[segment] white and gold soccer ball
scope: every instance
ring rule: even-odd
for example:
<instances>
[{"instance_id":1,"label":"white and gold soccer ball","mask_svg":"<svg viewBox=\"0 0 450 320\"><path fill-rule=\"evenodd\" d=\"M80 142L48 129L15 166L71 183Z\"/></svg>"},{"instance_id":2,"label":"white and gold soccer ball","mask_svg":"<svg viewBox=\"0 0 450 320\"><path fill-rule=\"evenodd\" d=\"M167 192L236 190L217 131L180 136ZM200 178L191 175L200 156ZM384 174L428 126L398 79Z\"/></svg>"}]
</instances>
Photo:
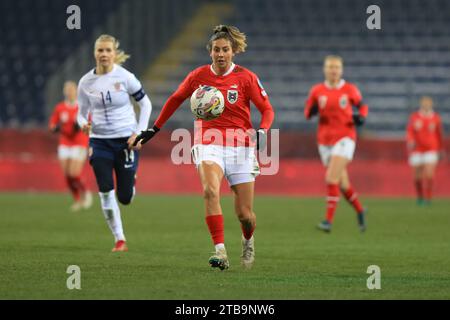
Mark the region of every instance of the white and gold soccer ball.
<instances>
[{"instance_id":1,"label":"white and gold soccer ball","mask_svg":"<svg viewBox=\"0 0 450 320\"><path fill-rule=\"evenodd\" d=\"M194 115L197 119L208 120L212 120L217 118L223 113L225 106L224 99L223 95L220 90L212 86L201 86L195 90L190 99L191 110Z\"/></svg>"}]
</instances>

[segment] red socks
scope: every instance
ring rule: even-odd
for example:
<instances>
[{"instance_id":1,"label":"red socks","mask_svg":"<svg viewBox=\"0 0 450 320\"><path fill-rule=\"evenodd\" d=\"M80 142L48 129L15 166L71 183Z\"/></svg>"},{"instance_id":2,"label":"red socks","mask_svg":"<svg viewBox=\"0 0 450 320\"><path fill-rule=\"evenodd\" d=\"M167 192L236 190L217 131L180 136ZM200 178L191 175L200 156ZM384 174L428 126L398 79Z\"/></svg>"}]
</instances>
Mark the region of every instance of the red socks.
<instances>
[{"instance_id":1,"label":"red socks","mask_svg":"<svg viewBox=\"0 0 450 320\"><path fill-rule=\"evenodd\" d=\"M86 189L83 183L82 182L80 177L74 177L66 176L66 181L68 185L75 200L75 201L79 201L80 199L80 195L83 193L85 193Z\"/></svg>"},{"instance_id":2,"label":"red socks","mask_svg":"<svg viewBox=\"0 0 450 320\"><path fill-rule=\"evenodd\" d=\"M223 215L208 215L205 220L212 238L214 245L220 244L220 243L224 244L224 222ZM241 227L243 235L246 240L250 240L255 230L255 226L251 227L251 229L247 228L241 223Z\"/></svg>"},{"instance_id":3,"label":"red socks","mask_svg":"<svg viewBox=\"0 0 450 320\"><path fill-rule=\"evenodd\" d=\"M206 216L206 222L213 241L214 245L216 245L220 243L224 244L224 222L223 215L219 214L221 215L210 215Z\"/></svg>"},{"instance_id":4,"label":"red socks","mask_svg":"<svg viewBox=\"0 0 450 320\"><path fill-rule=\"evenodd\" d=\"M326 201L327 199L327 205L326 220L331 224L333 221L334 216L338 201L339 201L339 188L338 184L327 184L327 196Z\"/></svg>"},{"instance_id":5,"label":"red socks","mask_svg":"<svg viewBox=\"0 0 450 320\"><path fill-rule=\"evenodd\" d=\"M336 208L339 201L339 188L338 184L327 184L327 205L326 220L331 224L333 220ZM343 189L342 192L346 199L353 207L358 214L362 213L364 209L361 204L356 193L351 186L345 191Z\"/></svg>"},{"instance_id":6,"label":"red socks","mask_svg":"<svg viewBox=\"0 0 450 320\"><path fill-rule=\"evenodd\" d=\"M419 199L430 201L432 197L433 179L431 178L426 178L422 179L416 179L415 181L415 185L417 197Z\"/></svg>"},{"instance_id":7,"label":"red socks","mask_svg":"<svg viewBox=\"0 0 450 320\"><path fill-rule=\"evenodd\" d=\"M415 185L417 196L418 199L422 199L424 198L423 181L422 179L416 179L415 181Z\"/></svg>"},{"instance_id":8,"label":"red socks","mask_svg":"<svg viewBox=\"0 0 450 320\"><path fill-rule=\"evenodd\" d=\"M432 195L433 179L431 178L425 178L423 181L423 198L426 200L431 201Z\"/></svg>"},{"instance_id":9,"label":"red socks","mask_svg":"<svg viewBox=\"0 0 450 320\"><path fill-rule=\"evenodd\" d=\"M356 191L355 193L351 186L345 191L343 189L342 192L344 195L346 199L353 207L357 213L361 213L364 210L357 196L357 195Z\"/></svg>"}]
</instances>

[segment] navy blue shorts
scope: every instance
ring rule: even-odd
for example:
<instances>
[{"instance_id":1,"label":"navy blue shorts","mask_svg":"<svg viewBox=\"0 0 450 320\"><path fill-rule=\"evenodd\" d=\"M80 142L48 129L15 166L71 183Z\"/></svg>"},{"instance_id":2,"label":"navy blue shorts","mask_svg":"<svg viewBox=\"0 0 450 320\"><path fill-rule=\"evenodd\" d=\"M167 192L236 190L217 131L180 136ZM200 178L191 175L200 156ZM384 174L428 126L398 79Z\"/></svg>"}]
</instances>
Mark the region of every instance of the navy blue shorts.
<instances>
[{"instance_id":1,"label":"navy blue shorts","mask_svg":"<svg viewBox=\"0 0 450 320\"><path fill-rule=\"evenodd\" d=\"M133 150L129 150L127 143L128 138L103 139L99 138L90 138L89 144L90 146L89 157L89 161L94 171L96 178L98 187L100 192L108 192L115 188L117 192L118 200L123 204L130 204L134 193L133 189L135 184L135 175L138 167L139 153ZM114 185L113 171L115 173L116 179L116 189Z\"/></svg>"}]
</instances>

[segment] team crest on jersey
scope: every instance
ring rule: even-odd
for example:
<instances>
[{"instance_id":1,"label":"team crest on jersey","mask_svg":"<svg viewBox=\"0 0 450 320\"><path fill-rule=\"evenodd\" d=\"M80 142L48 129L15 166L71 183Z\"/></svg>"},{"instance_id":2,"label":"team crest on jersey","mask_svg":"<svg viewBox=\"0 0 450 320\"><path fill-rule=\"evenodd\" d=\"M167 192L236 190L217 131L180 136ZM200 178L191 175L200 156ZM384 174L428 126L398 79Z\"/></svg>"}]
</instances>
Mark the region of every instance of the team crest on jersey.
<instances>
[{"instance_id":1,"label":"team crest on jersey","mask_svg":"<svg viewBox=\"0 0 450 320\"><path fill-rule=\"evenodd\" d=\"M319 107L320 109L324 109L326 105L327 101L327 96L319 96L318 101Z\"/></svg>"},{"instance_id":2,"label":"team crest on jersey","mask_svg":"<svg viewBox=\"0 0 450 320\"><path fill-rule=\"evenodd\" d=\"M419 130L422 128L423 124L421 120L416 120L414 123L414 129L418 131Z\"/></svg>"},{"instance_id":3,"label":"team crest on jersey","mask_svg":"<svg viewBox=\"0 0 450 320\"><path fill-rule=\"evenodd\" d=\"M69 120L69 116L67 112L66 113L65 111L61 113L60 118L61 122L64 123L68 121Z\"/></svg>"},{"instance_id":4,"label":"team crest on jersey","mask_svg":"<svg viewBox=\"0 0 450 320\"><path fill-rule=\"evenodd\" d=\"M227 99L230 104L233 104L237 102L238 98L238 91L236 90L228 90L227 93Z\"/></svg>"},{"instance_id":5,"label":"team crest on jersey","mask_svg":"<svg viewBox=\"0 0 450 320\"><path fill-rule=\"evenodd\" d=\"M435 123L430 123L428 128L430 132L434 132L436 128L436 127Z\"/></svg>"},{"instance_id":6,"label":"team crest on jersey","mask_svg":"<svg viewBox=\"0 0 450 320\"><path fill-rule=\"evenodd\" d=\"M121 83L120 82L116 82L115 84L114 82L114 87L116 91L120 91L121 87Z\"/></svg>"},{"instance_id":7,"label":"team crest on jersey","mask_svg":"<svg viewBox=\"0 0 450 320\"><path fill-rule=\"evenodd\" d=\"M343 109L347 106L348 102L348 96L345 94L341 96L339 100L339 104L342 109Z\"/></svg>"}]
</instances>

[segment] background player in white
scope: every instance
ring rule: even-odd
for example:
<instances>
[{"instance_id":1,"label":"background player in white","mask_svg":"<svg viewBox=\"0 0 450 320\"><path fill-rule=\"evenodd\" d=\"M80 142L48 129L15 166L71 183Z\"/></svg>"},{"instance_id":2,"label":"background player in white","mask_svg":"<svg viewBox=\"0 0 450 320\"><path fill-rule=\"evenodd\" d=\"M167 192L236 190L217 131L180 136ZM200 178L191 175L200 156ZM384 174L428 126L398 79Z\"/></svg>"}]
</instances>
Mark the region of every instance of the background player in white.
<instances>
[{"instance_id":1,"label":"background player in white","mask_svg":"<svg viewBox=\"0 0 450 320\"><path fill-rule=\"evenodd\" d=\"M119 202L125 205L130 204L135 192L135 175L138 164L138 152L128 147L133 144L138 132L147 129L152 107L150 100L145 93L139 80L131 73L120 65L130 57L119 49L119 42L111 35L101 35L95 42L94 54L96 61L96 67L81 78L79 83L78 96L79 109L78 122L83 131L90 133L90 140L89 159L96 177L103 213L115 239L115 246L112 251L128 251L123 230L120 211L116 198L116 191ZM140 108L139 122L137 122L133 106L130 100L130 95L135 99ZM113 171L116 177L116 188L114 188Z\"/></svg>"}]
</instances>

